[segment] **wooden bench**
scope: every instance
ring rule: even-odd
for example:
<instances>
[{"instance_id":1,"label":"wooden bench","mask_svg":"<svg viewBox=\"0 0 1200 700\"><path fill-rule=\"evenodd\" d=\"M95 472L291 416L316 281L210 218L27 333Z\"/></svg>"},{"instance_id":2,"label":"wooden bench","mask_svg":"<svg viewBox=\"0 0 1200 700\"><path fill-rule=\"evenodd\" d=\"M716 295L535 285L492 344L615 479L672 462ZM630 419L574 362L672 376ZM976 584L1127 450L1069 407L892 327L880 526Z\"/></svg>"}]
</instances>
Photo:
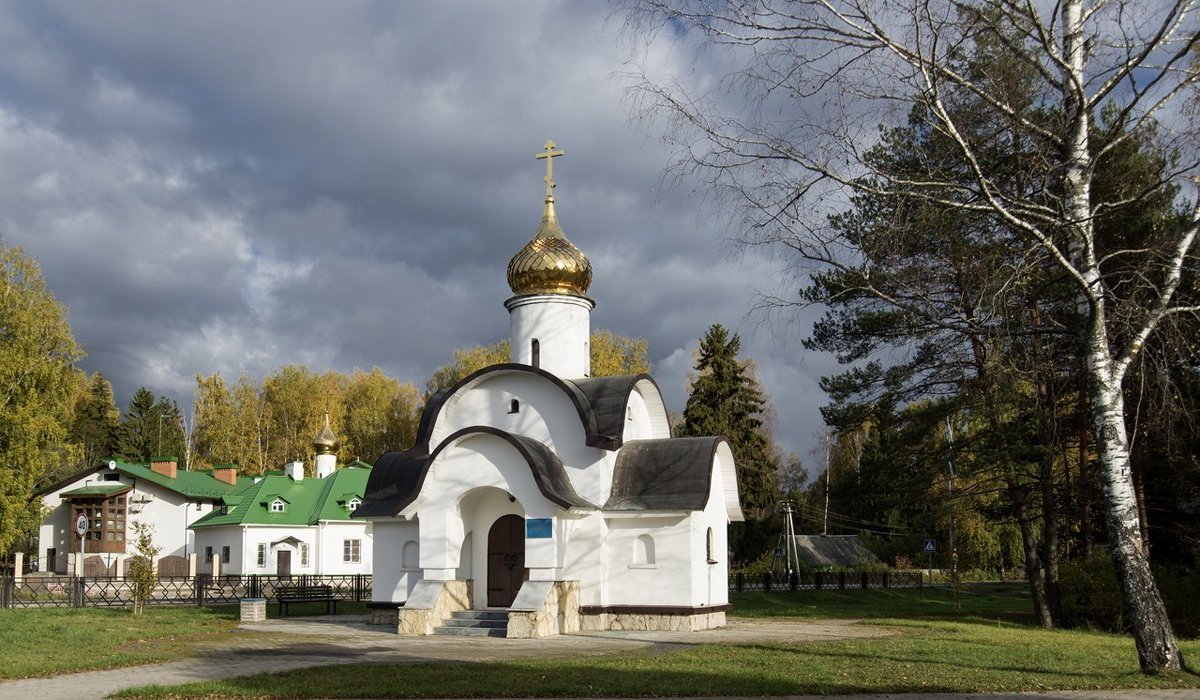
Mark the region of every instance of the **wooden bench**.
<instances>
[{"instance_id":1,"label":"wooden bench","mask_svg":"<svg viewBox=\"0 0 1200 700\"><path fill-rule=\"evenodd\" d=\"M294 603L325 602L327 607L326 613L336 613L337 599L334 598L332 586L325 584L317 585L287 586L276 588L274 594L279 606L279 615L285 615L288 605Z\"/></svg>"}]
</instances>

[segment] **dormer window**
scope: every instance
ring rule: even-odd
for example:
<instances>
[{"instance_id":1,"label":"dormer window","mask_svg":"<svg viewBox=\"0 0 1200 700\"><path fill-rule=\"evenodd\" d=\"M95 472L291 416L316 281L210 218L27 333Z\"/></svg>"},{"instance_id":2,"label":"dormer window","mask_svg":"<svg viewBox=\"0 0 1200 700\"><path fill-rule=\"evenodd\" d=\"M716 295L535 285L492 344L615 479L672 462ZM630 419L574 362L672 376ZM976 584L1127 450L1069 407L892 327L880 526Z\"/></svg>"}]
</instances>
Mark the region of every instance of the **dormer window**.
<instances>
[{"instance_id":1,"label":"dormer window","mask_svg":"<svg viewBox=\"0 0 1200 700\"><path fill-rule=\"evenodd\" d=\"M281 499L276 499L270 503L269 508L271 512L276 513L280 513L285 512L286 507L286 503Z\"/></svg>"},{"instance_id":2,"label":"dormer window","mask_svg":"<svg viewBox=\"0 0 1200 700\"><path fill-rule=\"evenodd\" d=\"M348 500L346 504L346 509L351 512L355 511L361 504L361 499L356 497Z\"/></svg>"},{"instance_id":3,"label":"dormer window","mask_svg":"<svg viewBox=\"0 0 1200 700\"><path fill-rule=\"evenodd\" d=\"M514 414L519 413L520 409L520 403L518 399L512 399L510 402L508 412L510 414Z\"/></svg>"}]
</instances>

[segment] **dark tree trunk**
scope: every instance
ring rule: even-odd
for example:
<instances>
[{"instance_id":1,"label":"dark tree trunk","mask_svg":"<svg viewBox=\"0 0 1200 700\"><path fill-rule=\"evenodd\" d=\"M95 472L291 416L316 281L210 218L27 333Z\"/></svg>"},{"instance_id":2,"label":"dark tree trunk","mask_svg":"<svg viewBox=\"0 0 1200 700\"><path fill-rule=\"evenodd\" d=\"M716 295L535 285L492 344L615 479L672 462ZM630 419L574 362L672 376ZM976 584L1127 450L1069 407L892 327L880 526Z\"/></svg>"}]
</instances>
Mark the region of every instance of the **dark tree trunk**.
<instances>
[{"instance_id":1,"label":"dark tree trunk","mask_svg":"<svg viewBox=\"0 0 1200 700\"><path fill-rule=\"evenodd\" d=\"M1030 587L1036 621L1041 627L1052 627L1053 620L1046 594L1043 572L1039 554L1039 548L1033 524L1028 512L1026 496L1023 488L1017 482L1015 476L1010 473L1006 478L1007 488L1017 522L1021 533L1025 564L1025 575Z\"/></svg>"}]
</instances>

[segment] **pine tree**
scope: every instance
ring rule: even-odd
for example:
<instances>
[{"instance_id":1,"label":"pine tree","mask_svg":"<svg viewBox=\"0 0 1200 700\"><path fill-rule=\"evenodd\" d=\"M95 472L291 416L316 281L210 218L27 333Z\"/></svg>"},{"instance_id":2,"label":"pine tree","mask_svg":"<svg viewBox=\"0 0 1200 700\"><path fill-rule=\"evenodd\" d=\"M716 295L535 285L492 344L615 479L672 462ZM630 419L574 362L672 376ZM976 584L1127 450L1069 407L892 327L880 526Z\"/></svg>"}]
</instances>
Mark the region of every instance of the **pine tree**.
<instances>
[{"instance_id":1,"label":"pine tree","mask_svg":"<svg viewBox=\"0 0 1200 700\"><path fill-rule=\"evenodd\" d=\"M710 327L701 340L691 394L686 404L679 436L723 436L729 443L735 460L740 498L748 523L731 531L731 543L736 557L743 560L756 558L769 543L763 531L770 528L778 498L776 478L777 467L763 417L766 401L762 389L752 374L750 361L739 361L740 337L735 334L731 337L723 326L717 324Z\"/></svg>"}]
</instances>

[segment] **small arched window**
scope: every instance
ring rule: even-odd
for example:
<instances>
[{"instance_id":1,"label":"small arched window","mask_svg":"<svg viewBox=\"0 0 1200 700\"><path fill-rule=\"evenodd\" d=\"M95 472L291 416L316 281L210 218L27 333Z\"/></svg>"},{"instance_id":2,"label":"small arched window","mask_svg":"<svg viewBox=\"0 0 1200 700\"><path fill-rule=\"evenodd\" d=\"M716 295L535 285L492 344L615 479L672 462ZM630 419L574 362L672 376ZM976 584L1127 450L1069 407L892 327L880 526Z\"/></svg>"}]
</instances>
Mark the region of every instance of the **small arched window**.
<instances>
[{"instance_id":1,"label":"small arched window","mask_svg":"<svg viewBox=\"0 0 1200 700\"><path fill-rule=\"evenodd\" d=\"M535 369L540 367L540 341L536 338L531 341L531 364Z\"/></svg>"},{"instance_id":2,"label":"small arched window","mask_svg":"<svg viewBox=\"0 0 1200 700\"><path fill-rule=\"evenodd\" d=\"M278 499L271 502L270 507L270 511L278 513L285 512L286 508L285 502L279 499Z\"/></svg>"},{"instance_id":3,"label":"small arched window","mask_svg":"<svg viewBox=\"0 0 1200 700\"><path fill-rule=\"evenodd\" d=\"M419 546L417 541L410 540L405 542L402 548L402 561L401 565L403 569L415 569L419 568Z\"/></svg>"},{"instance_id":4,"label":"small arched window","mask_svg":"<svg viewBox=\"0 0 1200 700\"><path fill-rule=\"evenodd\" d=\"M637 537L634 543L633 564L640 566L649 566L656 564L655 553L655 544L653 538L649 535L644 534Z\"/></svg>"},{"instance_id":5,"label":"small arched window","mask_svg":"<svg viewBox=\"0 0 1200 700\"><path fill-rule=\"evenodd\" d=\"M712 564L717 563L714 557L714 534L713 530L710 526L706 532L706 557L707 563Z\"/></svg>"},{"instance_id":6,"label":"small arched window","mask_svg":"<svg viewBox=\"0 0 1200 700\"><path fill-rule=\"evenodd\" d=\"M361 499L354 497L347 501L346 505L346 509L351 512L355 511L361 504Z\"/></svg>"},{"instance_id":7,"label":"small arched window","mask_svg":"<svg viewBox=\"0 0 1200 700\"><path fill-rule=\"evenodd\" d=\"M518 399L512 399L510 402L508 412L510 414L514 414L519 413L520 409L520 403Z\"/></svg>"}]
</instances>

